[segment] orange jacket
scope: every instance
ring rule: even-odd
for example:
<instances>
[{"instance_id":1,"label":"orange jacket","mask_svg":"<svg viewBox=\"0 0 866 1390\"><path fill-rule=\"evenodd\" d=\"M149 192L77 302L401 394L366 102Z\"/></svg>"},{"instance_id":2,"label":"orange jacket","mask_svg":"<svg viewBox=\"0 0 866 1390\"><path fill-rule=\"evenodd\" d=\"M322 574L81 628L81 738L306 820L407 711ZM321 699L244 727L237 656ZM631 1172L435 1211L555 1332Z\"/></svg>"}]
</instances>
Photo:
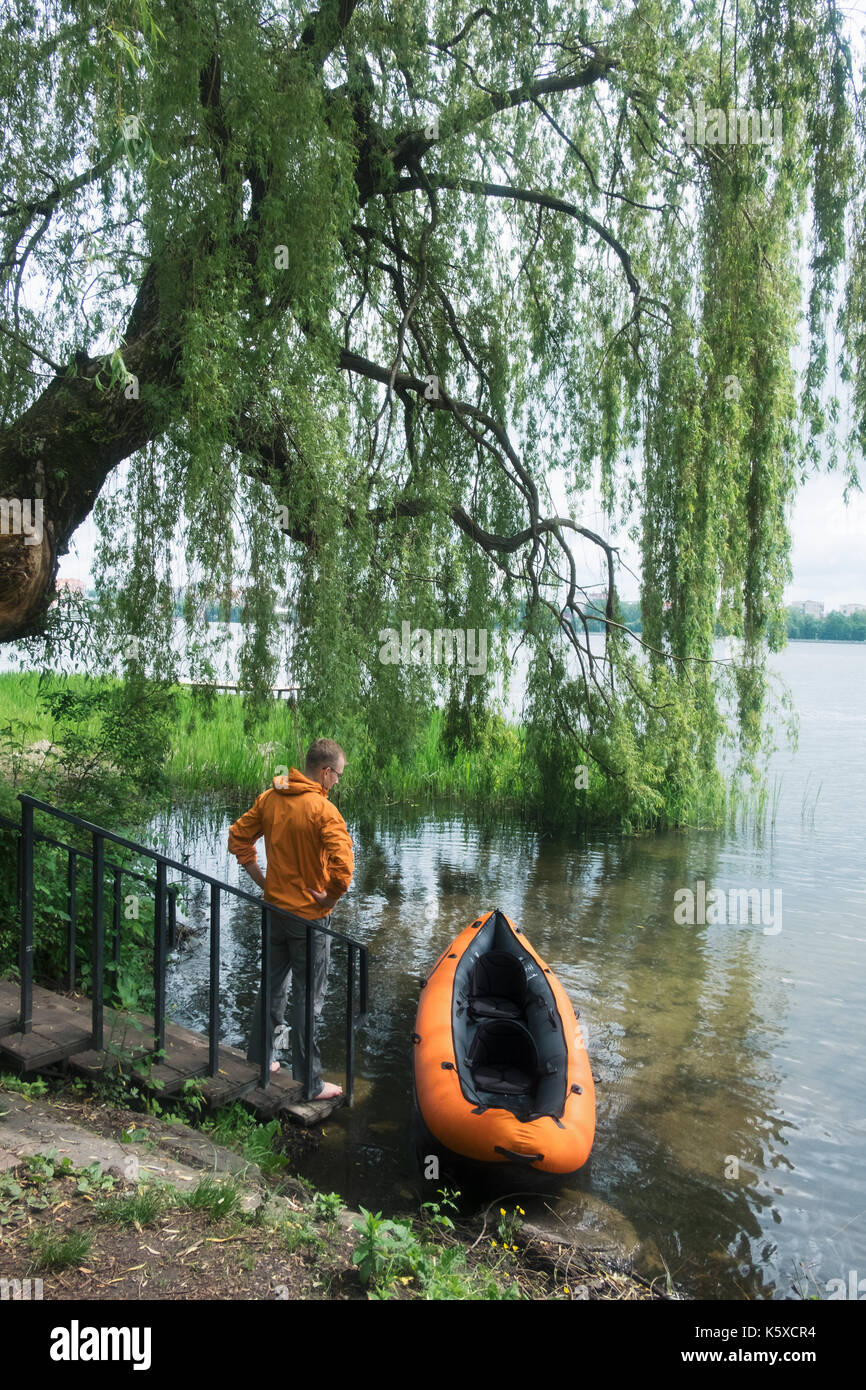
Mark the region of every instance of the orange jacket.
<instances>
[{"instance_id":1,"label":"orange jacket","mask_svg":"<svg viewBox=\"0 0 866 1390\"><path fill-rule=\"evenodd\" d=\"M264 834L267 857L265 899L305 919L322 918L323 910L310 890L323 891L330 897L341 897L348 890L354 871L353 844L342 816L330 802L324 788L292 767L288 776L274 777L272 786L259 796L253 806L230 827L228 847L242 865L258 861L254 843Z\"/></svg>"}]
</instances>

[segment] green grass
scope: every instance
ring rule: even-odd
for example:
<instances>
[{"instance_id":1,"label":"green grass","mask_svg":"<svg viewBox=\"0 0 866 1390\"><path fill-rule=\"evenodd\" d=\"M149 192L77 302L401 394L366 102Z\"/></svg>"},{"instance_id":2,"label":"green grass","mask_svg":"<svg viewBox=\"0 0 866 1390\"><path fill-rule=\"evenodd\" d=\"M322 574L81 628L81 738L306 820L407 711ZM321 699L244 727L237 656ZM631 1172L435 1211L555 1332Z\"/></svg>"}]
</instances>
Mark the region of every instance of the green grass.
<instances>
[{"instance_id":1,"label":"green grass","mask_svg":"<svg viewBox=\"0 0 866 1390\"><path fill-rule=\"evenodd\" d=\"M508 1257L500 1252L495 1268L483 1264L472 1270L468 1264L464 1247L456 1242L445 1246L416 1233L412 1221L383 1219L381 1212L374 1213L360 1207L360 1219L353 1224L359 1238L352 1259L368 1292L368 1298L387 1300L410 1288L411 1292L425 1300L441 1301L520 1299L522 1295L517 1281L506 1266Z\"/></svg>"},{"instance_id":2,"label":"green grass","mask_svg":"<svg viewBox=\"0 0 866 1390\"><path fill-rule=\"evenodd\" d=\"M245 707L239 696L226 693L215 695L206 706L189 689L177 690L177 714L165 774L170 787L178 793L241 789L250 794L267 786L279 769L300 765L307 745L321 732L298 711L297 722L288 701L274 701L249 732L245 727ZM408 758L382 758L376 749L355 747L344 732L349 762L339 799L350 807L373 799L386 803L445 797L502 809L516 808L524 799L523 742L521 732L494 718L483 746L449 760L442 747L443 712L434 707ZM40 742L60 742L53 721L37 702L38 677L35 673L0 674L0 755L12 769L18 788L28 790L35 763L25 750ZM84 678L72 676L66 682L71 690L84 689Z\"/></svg>"},{"instance_id":3,"label":"green grass","mask_svg":"<svg viewBox=\"0 0 866 1390\"><path fill-rule=\"evenodd\" d=\"M230 1179L219 1180L209 1176L201 1179L194 1189L178 1194L178 1205L193 1211L204 1211L211 1221L218 1221L239 1214L241 1209L241 1195L237 1184Z\"/></svg>"},{"instance_id":4,"label":"green grass","mask_svg":"<svg viewBox=\"0 0 866 1390\"><path fill-rule=\"evenodd\" d=\"M112 1196L98 1203L93 1211L97 1219L122 1226L136 1226L140 1227L155 1224L172 1203L173 1194L163 1188L151 1184L140 1188L133 1194Z\"/></svg>"},{"instance_id":5,"label":"green grass","mask_svg":"<svg viewBox=\"0 0 866 1390\"><path fill-rule=\"evenodd\" d=\"M354 745L349 735L338 729L333 736L345 741L348 763L337 801L351 810L372 800L385 804L443 797L503 809L514 808L523 802L522 738L502 721L493 722L491 736L482 748L449 760L442 749L443 713L435 707L414 743L409 758L382 758L375 749ZM234 695L217 696L207 719L186 690L180 695L177 734L166 771L172 785L181 791L241 789L251 793L263 789L281 769L302 766L303 752L319 731L306 723L301 710L296 721L289 703L276 700L251 733L244 731L244 703Z\"/></svg>"},{"instance_id":6,"label":"green grass","mask_svg":"<svg viewBox=\"0 0 866 1390\"><path fill-rule=\"evenodd\" d=\"M53 1232L44 1227L40 1227L28 1234L28 1243L33 1253L33 1267L37 1269L56 1271L72 1266L79 1265L89 1257L93 1240L89 1235L82 1233L62 1234Z\"/></svg>"},{"instance_id":7,"label":"green grass","mask_svg":"<svg viewBox=\"0 0 866 1390\"><path fill-rule=\"evenodd\" d=\"M768 829L773 832L782 802L782 780L775 777L771 788L769 783L733 781L727 789L723 820L730 832L735 832L739 828L740 832L751 831L761 835Z\"/></svg>"},{"instance_id":8,"label":"green grass","mask_svg":"<svg viewBox=\"0 0 866 1390\"><path fill-rule=\"evenodd\" d=\"M297 1221L287 1220L280 1226L280 1234L284 1248L287 1253L293 1253L300 1248L307 1248L315 1250L324 1250L324 1242L309 1217L305 1216Z\"/></svg>"}]
</instances>

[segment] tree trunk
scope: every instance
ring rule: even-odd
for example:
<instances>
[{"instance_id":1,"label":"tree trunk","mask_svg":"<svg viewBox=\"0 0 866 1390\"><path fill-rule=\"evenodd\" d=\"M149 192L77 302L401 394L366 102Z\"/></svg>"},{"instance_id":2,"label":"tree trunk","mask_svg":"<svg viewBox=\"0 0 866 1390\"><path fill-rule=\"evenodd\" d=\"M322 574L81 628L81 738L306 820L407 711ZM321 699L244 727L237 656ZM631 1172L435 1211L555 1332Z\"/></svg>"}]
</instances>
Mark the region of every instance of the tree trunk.
<instances>
[{"instance_id":1,"label":"tree trunk","mask_svg":"<svg viewBox=\"0 0 866 1390\"><path fill-rule=\"evenodd\" d=\"M7 504L0 512L0 641L12 641L38 632L54 595L59 557L67 552L71 535L90 513L103 484L117 464L160 434L168 422L164 392L152 390L167 385L174 376L180 350L161 323L154 266L146 273L128 322L123 359L131 378L101 390L95 381L100 372L106 378L106 359L77 354L66 372L58 374L32 406L0 434L0 497Z\"/></svg>"}]
</instances>

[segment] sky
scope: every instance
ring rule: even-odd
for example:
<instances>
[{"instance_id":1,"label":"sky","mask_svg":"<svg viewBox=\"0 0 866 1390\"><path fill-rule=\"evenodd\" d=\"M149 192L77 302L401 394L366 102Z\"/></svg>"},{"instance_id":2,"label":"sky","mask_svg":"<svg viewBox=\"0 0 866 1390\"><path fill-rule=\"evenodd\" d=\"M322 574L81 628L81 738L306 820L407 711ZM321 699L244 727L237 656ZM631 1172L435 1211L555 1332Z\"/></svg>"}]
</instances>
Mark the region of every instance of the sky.
<instances>
[{"instance_id":1,"label":"sky","mask_svg":"<svg viewBox=\"0 0 866 1390\"><path fill-rule=\"evenodd\" d=\"M797 496L792 527L793 543L792 559L793 581L786 591L786 603L793 603L808 599L823 601L828 612L844 603L866 603L866 495L856 493L847 509L842 501L843 481L841 474L822 474L809 479Z\"/></svg>"}]
</instances>

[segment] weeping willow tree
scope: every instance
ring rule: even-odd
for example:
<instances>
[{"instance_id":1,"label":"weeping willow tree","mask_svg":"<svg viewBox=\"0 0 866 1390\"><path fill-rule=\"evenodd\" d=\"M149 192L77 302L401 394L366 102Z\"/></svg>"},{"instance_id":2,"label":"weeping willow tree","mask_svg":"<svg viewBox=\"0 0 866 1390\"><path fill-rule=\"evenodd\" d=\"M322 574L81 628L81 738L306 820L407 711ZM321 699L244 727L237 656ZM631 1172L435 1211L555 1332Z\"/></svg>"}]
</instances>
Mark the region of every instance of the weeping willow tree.
<instances>
[{"instance_id":1,"label":"weeping willow tree","mask_svg":"<svg viewBox=\"0 0 866 1390\"><path fill-rule=\"evenodd\" d=\"M409 0L181 0L11 0L0 48L3 321L0 325L0 639L55 635L63 616L50 607L59 557L91 511L99 523L100 646L120 654L130 675L172 678L174 605L181 590L192 672L212 671L206 612L243 597L242 683L255 695L272 684L283 644L321 732L354 728L355 739L388 751L407 745L445 679L449 729L457 742L483 722L508 645L497 641L486 671L381 659L387 630L514 631L527 652L526 777L540 787L570 788L576 762L586 764L613 803L649 818L682 814L699 786L713 785L731 679L742 759L754 760L766 726L766 654L783 643L782 592L789 573L788 513L797 484L818 461L843 461L852 484L866 432L866 253L862 113L842 16L828 0L640 0L508 0L495 6ZM619 620L620 553L613 540L625 526L641 549L643 633L638 643ZM831 362L850 383L846 431L825 383ZM590 643L586 597L604 588L605 641ZM740 639L732 667L712 660L718 632ZM826 346L835 315L840 363Z\"/></svg>"}]
</instances>

